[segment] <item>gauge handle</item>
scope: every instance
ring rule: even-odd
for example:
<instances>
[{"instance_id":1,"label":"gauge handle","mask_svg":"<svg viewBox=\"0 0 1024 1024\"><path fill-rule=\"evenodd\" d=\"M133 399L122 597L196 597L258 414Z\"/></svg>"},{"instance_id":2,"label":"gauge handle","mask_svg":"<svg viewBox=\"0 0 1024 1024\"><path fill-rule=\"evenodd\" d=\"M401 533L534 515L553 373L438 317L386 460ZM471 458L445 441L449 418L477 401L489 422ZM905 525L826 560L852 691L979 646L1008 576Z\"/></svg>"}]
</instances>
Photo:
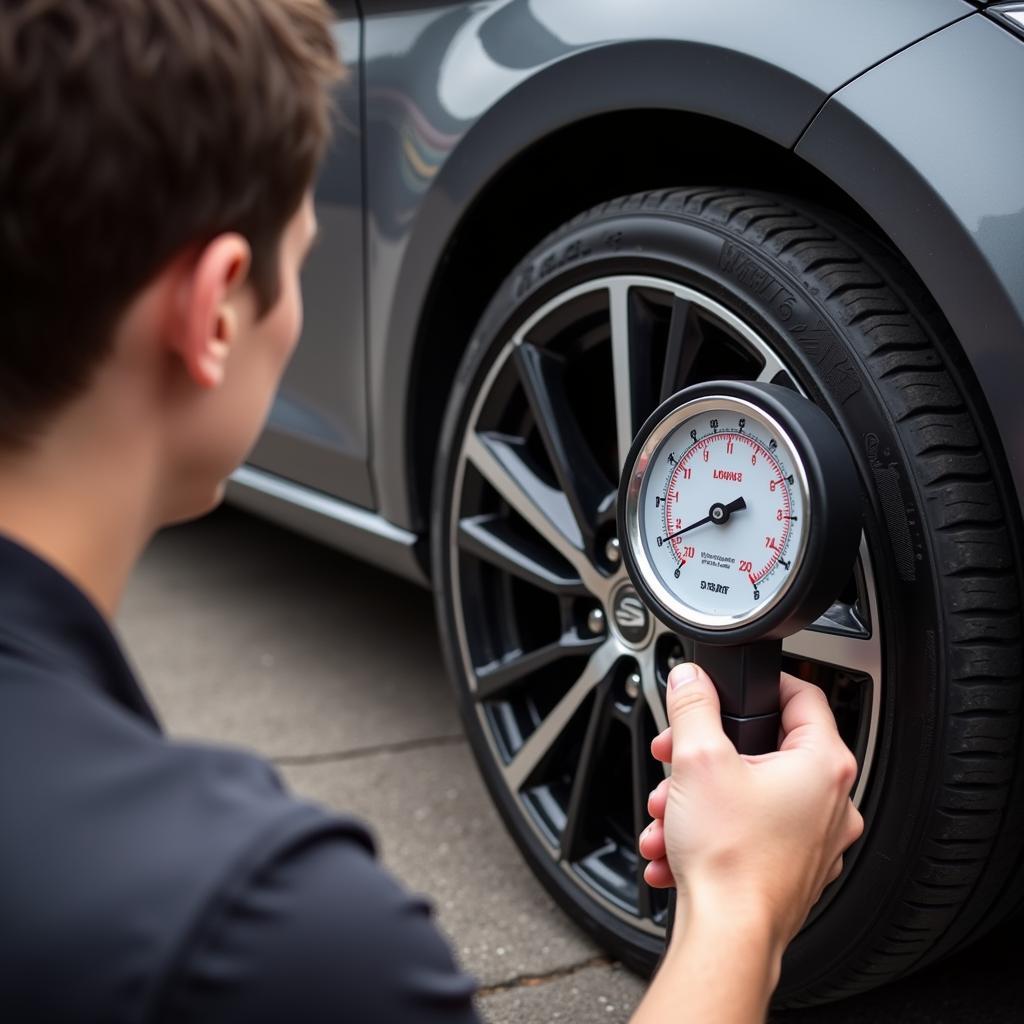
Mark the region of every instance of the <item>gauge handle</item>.
<instances>
[{"instance_id":1,"label":"gauge handle","mask_svg":"<svg viewBox=\"0 0 1024 1024\"><path fill-rule=\"evenodd\" d=\"M695 642L693 660L704 669L715 684L721 703L723 729L740 754L759 754L776 750L781 722L780 701L781 640L764 640L742 645L714 645ZM670 892L666 922L666 947L673 930L676 912L676 892L673 888Z\"/></svg>"},{"instance_id":2,"label":"gauge handle","mask_svg":"<svg viewBox=\"0 0 1024 1024\"><path fill-rule=\"evenodd\" d=\"M721 704L723 729L740 754L766 753L777 749L780 724L779 698L782 645L780 640L763 640L741 645L716 645L695 642L693 660L705 670L716 686Z\"/></svg>"}]
</instances>

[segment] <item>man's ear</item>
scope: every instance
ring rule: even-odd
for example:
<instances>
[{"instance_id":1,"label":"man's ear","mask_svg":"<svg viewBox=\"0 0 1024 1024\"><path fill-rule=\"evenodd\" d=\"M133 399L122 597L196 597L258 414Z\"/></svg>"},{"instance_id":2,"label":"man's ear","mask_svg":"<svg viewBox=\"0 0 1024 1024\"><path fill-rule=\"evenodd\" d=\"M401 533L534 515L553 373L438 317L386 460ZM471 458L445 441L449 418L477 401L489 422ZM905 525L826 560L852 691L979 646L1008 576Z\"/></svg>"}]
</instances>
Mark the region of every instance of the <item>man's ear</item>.
<instances>
[{"instance_id":1,"label":"man's ear","mask_svg":"<svg viewBox=\"0 0 1024 1024\"><path fill-rule=\"evenodd\" d=\"M216 388L222 383L230 347L237 337L241 308L246 297L243 288L247 280L251 259L250 246L243 236L227 232L209 242L190 263L181 290L177 336L170 341L193 381L204 389Z\"/></svg>"}]
</instances>

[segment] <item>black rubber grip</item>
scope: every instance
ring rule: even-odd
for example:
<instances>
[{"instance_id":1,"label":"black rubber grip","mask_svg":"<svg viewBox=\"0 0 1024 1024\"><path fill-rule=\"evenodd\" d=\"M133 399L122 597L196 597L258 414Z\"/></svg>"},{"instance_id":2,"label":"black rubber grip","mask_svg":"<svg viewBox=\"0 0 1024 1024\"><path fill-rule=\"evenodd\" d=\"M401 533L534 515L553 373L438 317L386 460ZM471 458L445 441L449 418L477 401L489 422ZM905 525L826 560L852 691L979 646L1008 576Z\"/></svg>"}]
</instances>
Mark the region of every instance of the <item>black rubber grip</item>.
<instances>
[{"instance_id":1,"label":"black rubber grip","mask_svg":"<svg viewBox=\"0 0 1024 1024\"><path fill-rule=\"evenodd\" d=\"M758 754L777 749L778 740L781 654L781 641L770 640L730 646L694 643L694 661L706 671L716 686L721 705L724 730L740 754Z\"/></svg>"},{"instance_id":2,"label":"black rubber grip","mask_svg":"<svg viewBox=\"0 0 1024 1024\"><path fill-rule=\"evenodd\" d=\"M738 751L745 754L759 754L774 751L778 746L778 735L782 716L778 712L759 716L741 717L722 714L722 722L724 731Z\"/></svg>"}]
</instances>

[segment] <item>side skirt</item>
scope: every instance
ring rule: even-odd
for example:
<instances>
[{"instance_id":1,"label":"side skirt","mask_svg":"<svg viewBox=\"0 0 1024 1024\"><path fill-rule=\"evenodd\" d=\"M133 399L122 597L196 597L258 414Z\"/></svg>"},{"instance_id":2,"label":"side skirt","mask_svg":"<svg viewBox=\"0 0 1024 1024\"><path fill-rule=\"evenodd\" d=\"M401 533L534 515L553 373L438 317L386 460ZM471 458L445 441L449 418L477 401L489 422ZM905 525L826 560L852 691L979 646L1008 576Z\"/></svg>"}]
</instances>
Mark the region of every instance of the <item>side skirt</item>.
<instances>
[{"instance_id":1,"label":"side skirt","mask_svg":"<svg viewBox=\"0 0 1024 1024\"><path fill-rule=\"evenodd\" d=\"M234 505L399 575L425 587L431 586L420 554L421 538L394 525L376 513L342 501L265 471L243 466L234 473L228 482L226 499Z\"/></svg>"}]
</instances>

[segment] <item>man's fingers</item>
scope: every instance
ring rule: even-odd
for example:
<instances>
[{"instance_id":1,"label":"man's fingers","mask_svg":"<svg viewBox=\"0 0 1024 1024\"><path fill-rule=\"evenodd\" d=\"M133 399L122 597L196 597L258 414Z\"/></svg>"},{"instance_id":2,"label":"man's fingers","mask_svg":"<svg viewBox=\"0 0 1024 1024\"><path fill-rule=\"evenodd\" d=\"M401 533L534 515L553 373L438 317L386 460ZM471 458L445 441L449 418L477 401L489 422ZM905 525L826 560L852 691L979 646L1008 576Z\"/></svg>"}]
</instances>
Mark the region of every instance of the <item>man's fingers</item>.
<instances>
[{"instance_id":1,"label":"man's fingers","mask_svg":"<svg viewBox=\"0 0 1024 1024\"><path fill-rule=\"evenodd\" d=\"M825 885L827 886L839 878L843 869L843 858L841 854L832 865L826 878Z\"/></svg>"},{"instance_id":2,"label":"man's fingers","mask_svg":"<svg viewBox=\"0 0 1024 1024\"><path fill-rule=\"evenodd\" d=\"M675 887L676 882L666 859L662 858L649 863L644 870L644 880L651 888L666 888Z\"/></svg>"},{"instance_id":3,"label":"man's fingers","mask_svg":"<svg viewBox=\"0 0 1024 1024\"><path fill-rule=\"evenodd\" d=\"M786 673L781 674L780 697L782 729L784 736L780 749L789 749L823 740L832 741L838 738L838 732L833 714L823 691L814 684L806 682Z\"/></svg>"},{"instance_id":4,"label":"man's fingers","mask_svg":"<svg viewBox=\"0 0 1024 1024\"><path fill-rule=\"evenodd\" d=\"M671 727L664 730L655 737L651 744L651 752L653 757L657 760L663 763L671 763L672 751L672 736Z\"/></svg>"},{"instance_id":5,"label":"man's fingers","mask_svg":"<svg viewBox=\"0 0 1024 1024\"><path fill-rule=\"evenodd\" d=\"M821 883L817 893L812 902L812 906L820 900L826 888L840 877L843 869L843 859L841 855L833 862L828 873Z\"/></svg>"},{"instance_id":6,"label":"man's fingers","mask_svg":"<svg viewBox=\"0 0 1024 1024\"><path fill-rule=\"evenodd\" d=\"M647 806L648 814L653 818L664 818L666 809L670 784L670 780L666 778L660 782L656 788L650 792Z\"/></svg>"},{"instance_id":7,"label":"man's fingers","mask_svg":"<svg viewBox=\"0 0 1024 1024\"><path fill-rule=\"evenodd\" d=\"M666 849L663 820L655 819L641 834L638 841L638 849L643 858L649 861L660 859L666 857Z\"/></svg>"},{"instance_id":8,"label":"man's fingers","mask_svg":"<svg viewBox=\"0 0 1024 1024\"><path fill-rule=\"evenodd\" d=\"M846 830L844 838L844 849L850 846L860 838L864 830L864 819L851 800L847 802L846 825Z\"/></svg>"},{"instance_id":9,"label":"man's fingers","mask_svg":"<svg viewBox=\"0 0 1024 1024\"><path fill-rule=\"evenodd\" d=\"M667 699L667 712L672 731L672 756L673 770L685 770L695 764L708 763L708 758L735 751L722 729L719 698L711 680L697 665L687 663L675 667L669 675Z\"/></svg>"}]
</instances>

